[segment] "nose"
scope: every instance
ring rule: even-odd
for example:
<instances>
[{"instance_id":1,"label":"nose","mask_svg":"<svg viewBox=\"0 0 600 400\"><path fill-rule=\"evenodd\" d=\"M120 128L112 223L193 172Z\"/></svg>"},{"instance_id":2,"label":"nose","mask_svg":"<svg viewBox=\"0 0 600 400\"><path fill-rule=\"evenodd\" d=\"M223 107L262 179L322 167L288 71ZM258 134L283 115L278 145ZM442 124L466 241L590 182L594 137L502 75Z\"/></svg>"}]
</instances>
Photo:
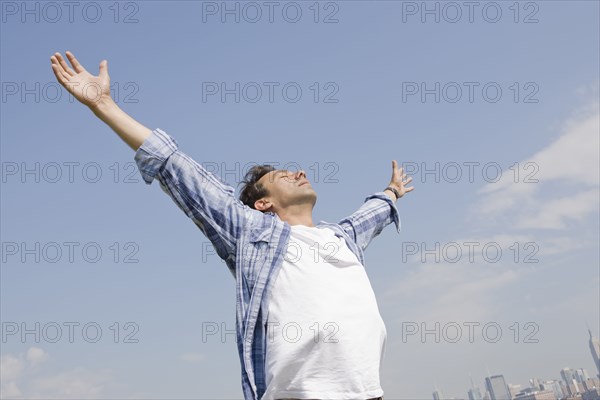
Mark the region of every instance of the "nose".
<instances>
[{"instance_id":1,"label":"nose","mask_svg":"<svg viewBox=\"0 0 600 400\"><path fill-rule=\"evenodd\" d=\"M304 170L301 170L297 171L296 175L296 179L297 179L304 177L305 179L306 175L306 174Z\"/></svg>"}]
</instances>

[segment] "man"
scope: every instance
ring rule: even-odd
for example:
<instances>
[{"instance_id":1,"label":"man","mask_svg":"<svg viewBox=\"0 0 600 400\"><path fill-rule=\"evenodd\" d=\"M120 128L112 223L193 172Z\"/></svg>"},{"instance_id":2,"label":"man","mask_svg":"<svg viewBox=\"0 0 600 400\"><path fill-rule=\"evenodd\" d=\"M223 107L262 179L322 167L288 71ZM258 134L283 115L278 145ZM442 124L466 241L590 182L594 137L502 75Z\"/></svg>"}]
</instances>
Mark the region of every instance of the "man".
<instances>
[{"instance_id":1,"label":"man","mask_svg":"<svg viewBox=\"0 0 600 400\"><path fill-rule=\"evenodd\" d=\"M150 184L156 177L161 187L209 239L236 279L236 321L237 343L241 364L243 393L246 400L297 399L365 399L382 398L383 394L379 381L379 372L384 353L386 332L374 294L364 269L364 251L372 239L393 221L400 231L400 221L394 201L415 188L404 186L412 180L392 160L392 177L387 188L368 197L356 212L336 224L321 221L315 226L311 217L317 196L303 171L277 170L268 165L256 166L245 175L239 201L234 196L234 189L179 150L177 141L160 129L150 130L119 109L110 96L110 82L106 60L101 61L98 76L93 76L82 67L72 53L66 52L71 69L58 52L50 58L57 79L69 92L116 132L135 152L135 160L145 183Z\"/></svg>"}]
</instances>

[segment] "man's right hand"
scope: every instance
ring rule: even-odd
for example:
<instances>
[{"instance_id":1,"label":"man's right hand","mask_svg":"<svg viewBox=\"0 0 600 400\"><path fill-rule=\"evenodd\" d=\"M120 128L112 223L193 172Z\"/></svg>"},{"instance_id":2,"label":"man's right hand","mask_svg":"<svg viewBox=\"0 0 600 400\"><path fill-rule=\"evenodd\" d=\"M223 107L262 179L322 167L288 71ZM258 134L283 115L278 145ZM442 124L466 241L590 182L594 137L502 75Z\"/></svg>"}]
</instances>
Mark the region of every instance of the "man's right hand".
<instances>
[{"instance_id":1,"label":"man's right hand","mask_svg":"<svg viewBox=\"0 0 600 400\"><path fill-rule=\"evenodd\" d=\"M59 52L50 57L53 71L59 83L80 102L93 109L101 103L112 100L110 96L110 79L108 72L107 60L103 60L100 64L98 77L91 75L77 60L73 54L67 51L66 55L72 65L73 69L69 67Z\"/></svg>"}]
</instances>

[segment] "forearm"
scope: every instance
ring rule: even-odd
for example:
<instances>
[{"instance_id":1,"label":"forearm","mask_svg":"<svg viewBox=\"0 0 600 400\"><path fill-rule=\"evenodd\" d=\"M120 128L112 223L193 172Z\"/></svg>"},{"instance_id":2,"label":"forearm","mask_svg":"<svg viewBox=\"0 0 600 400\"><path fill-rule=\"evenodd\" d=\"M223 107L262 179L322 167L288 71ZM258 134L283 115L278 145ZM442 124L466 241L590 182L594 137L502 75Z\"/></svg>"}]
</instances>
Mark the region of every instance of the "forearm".
<instances>
[{"instance_id":1,"label":"forearm","mask_svg":"<svg viewBox=\"0 0 600 400\"><path fill-rule=\"evenodd\" d=\"M90 108L95 115L113 129L125 143L126 143L135 151L141 146L146 138L151 135L151 130L134 119L122 110L119 107L112 99L107 99L106 101L102 101Z\"/></svg>"},{"instance_id":2,"label":"forearm","mask_svg":"<svg viewBox=\"0 0 600 400\"><path fill-rule=\"evenodd\" d=\"M389 224L393 222L396 226L397 232L400 232L400 218L394 201L386 191L375 193L367 197L362 205L354 213L338 222L349 234L359 247L365 250L374 237L375 237ZM391 196L395 195L390 191Z\"/></svg>"}]
</instances>

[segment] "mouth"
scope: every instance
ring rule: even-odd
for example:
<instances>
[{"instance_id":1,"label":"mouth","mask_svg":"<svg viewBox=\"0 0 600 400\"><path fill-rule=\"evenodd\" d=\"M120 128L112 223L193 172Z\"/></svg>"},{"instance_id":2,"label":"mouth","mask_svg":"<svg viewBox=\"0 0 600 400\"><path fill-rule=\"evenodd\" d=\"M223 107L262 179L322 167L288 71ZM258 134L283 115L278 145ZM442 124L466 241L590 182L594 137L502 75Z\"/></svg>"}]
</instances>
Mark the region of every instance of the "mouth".
<instances>
[{"instance_id":1,"label":"mouth","mask_svg":"<svg viewBox=\"0 0 600 400\"><path fill-rule=\"evenodd\" d=\"M307 181L302 182L304 183L299 184L299 186L301 186L310 183Z\"/></svg>"}]
</instances>

